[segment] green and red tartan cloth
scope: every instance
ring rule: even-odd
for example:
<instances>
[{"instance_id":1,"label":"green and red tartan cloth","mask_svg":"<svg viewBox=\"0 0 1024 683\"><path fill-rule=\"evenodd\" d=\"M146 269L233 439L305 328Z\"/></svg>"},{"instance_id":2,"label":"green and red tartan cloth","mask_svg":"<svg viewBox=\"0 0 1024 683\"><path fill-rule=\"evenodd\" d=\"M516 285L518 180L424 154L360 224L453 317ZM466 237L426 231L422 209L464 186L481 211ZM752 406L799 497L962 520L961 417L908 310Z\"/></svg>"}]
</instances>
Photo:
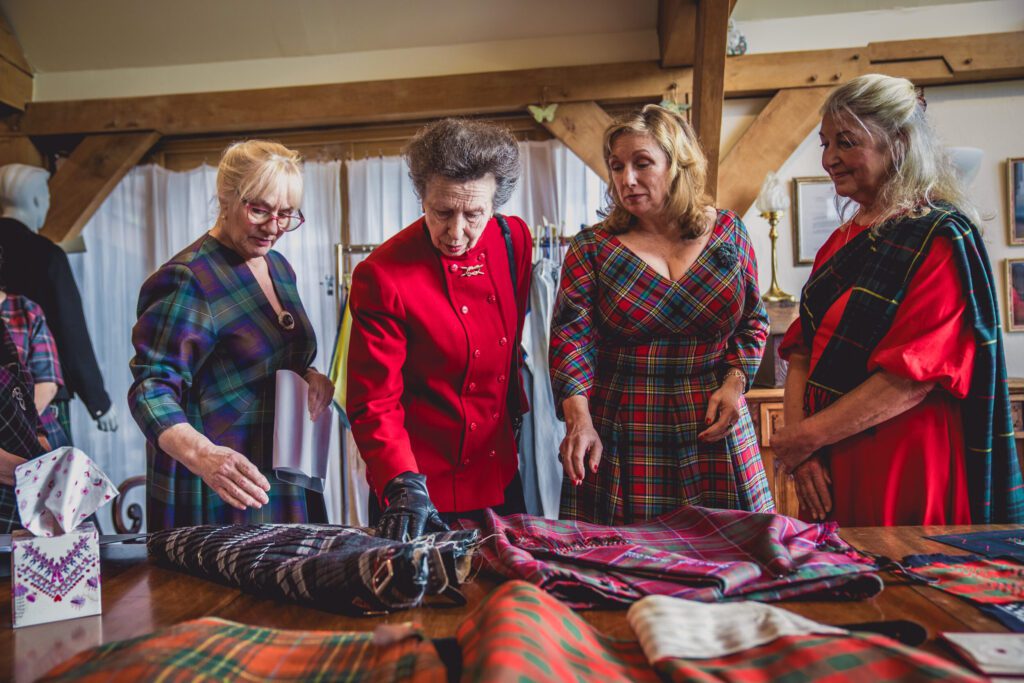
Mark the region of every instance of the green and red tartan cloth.
<instances>
[{"instance_id":1,"label":"green and red tartan cloth","mask_svg":"<svg viewBox=\"0 0 1024 683\"><path fill-rule=\"evenodd\" d=\"M373 633L345 633L318 631L289 631L248 626L216 618L204 618L188 622L141 637L109 644L81 653L51 670L41 681L79 681L106 683L111 680L180 682L209 681L330 681L373 682L412 681L419 683L444 683L447 679L446 670L433 645L417 628L403 638L390 638L378 646Z\"/></svg>"},{"instance_id":2,"label":"green and red tartan cloth","mask_svg":"<svg viewBox=\"0 0 1024 683\"><path fill-rule=\"evenodd\" d=\"M459 522L464 529L476 528L485 542L477 553L487 567L505 578L528 580L576 609L626 607L646 595L664 595L700 601L754 600L767 601L813 596L822 599L864 599L883 590L875 562L840 539L836 523L811 524L780 515L686 506L636 525L606 526L574 521L557 521L526 515L498 516L487 510L482 525L464 519Z\"/></svg>"},{"instance_id":3,"label":"green and red tartan cloth","mask_svg":"<svg viewBox=\"0 0 1024 683\"><path fill-rule=\"evenodd\" d=\"M753 683L784 680L807 682L823 681L980 681L985 680L947 661L878 635L836 634L787 635L727 656L685 659L661 656L651 661L642 643L603 636L564 604L532 585L512 580L498 587L458 628L457 638L462 654L462 681L647 683L678 681ZM166 682L216 680L279 681L317 680L434 683L446 680L447 671L436 651L419 630L390 625L391 633L340 633L259 628L206 617L142 637L104 645L76 656L50 671L42 681L162 680ZM661 626L656 619L646 627L657 630Z\"/></svg>"}]
</instances>

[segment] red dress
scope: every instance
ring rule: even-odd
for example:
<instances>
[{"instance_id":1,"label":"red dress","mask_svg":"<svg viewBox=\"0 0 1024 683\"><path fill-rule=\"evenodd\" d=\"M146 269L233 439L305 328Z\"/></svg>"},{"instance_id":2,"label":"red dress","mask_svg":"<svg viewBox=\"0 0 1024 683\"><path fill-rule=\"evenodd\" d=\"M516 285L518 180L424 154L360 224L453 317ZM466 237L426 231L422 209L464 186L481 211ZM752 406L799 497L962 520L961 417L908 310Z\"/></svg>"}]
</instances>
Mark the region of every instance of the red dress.
<instances>
[{"instance_id":1,"label":"red dress","mask_svg":"<svg viewBox=\"0 0 1024 683\"><path fill-rule=\"evenodd\" d=\"M891 328L869 357L868 371L884 370L915 381L936 383L935 389L917 406L885 422L823 449L831 472L833 507L829 517L847 526L970 524L970 516L964 460L964 440L959 403L968 393L975 356L975 341L969 322L964 319L965 295L948 237L935 239L924 261L909 283L905 298L896 313ZM810 368L812 373L842 316L851 292L844 293L826 312L810 350ZM852 222L848 230L837 230L817 253L814 266L815 271L866 227ZM801 323L798 318L786 333L779 352L786 358L798 348L806 352Z\"/></svg>"}]
</instances>

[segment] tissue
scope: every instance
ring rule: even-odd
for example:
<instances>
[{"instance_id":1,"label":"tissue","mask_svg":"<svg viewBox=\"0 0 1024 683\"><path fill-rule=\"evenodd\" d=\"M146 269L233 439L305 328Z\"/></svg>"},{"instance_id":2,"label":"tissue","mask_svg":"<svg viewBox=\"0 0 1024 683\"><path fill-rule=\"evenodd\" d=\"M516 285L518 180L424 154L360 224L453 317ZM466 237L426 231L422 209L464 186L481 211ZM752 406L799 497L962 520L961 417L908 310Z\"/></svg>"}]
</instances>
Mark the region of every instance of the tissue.
<instances>
[{"instance_id":1,"label":"tissue","mask_svg":"<svg viewBox=\"0 0 1024 683\"><path fill-rule=\"evenodd\" d=\"M117 494L117 489L95 463L78 448L64 447L24 463L15 469L15 493L22 525L35 536L50 537L71 531Z\"/></svg>"}]
</instances>

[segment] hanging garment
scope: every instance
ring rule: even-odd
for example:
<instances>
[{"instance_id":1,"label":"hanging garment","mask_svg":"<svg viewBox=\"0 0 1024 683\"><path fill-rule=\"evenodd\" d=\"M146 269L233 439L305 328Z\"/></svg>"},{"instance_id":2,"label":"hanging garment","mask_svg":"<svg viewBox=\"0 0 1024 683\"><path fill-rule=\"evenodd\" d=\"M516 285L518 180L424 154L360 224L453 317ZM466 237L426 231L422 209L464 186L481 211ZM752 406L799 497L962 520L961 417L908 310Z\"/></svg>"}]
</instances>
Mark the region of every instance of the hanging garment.
<instances>
[{"instance_id":1,"label":"hanging garment","mask_svg":"<svg viewBox=\"0 0 1024 683\"><path fill-rule=\"evenodd\" d=\"M524 492L527 486L527 473L533 493L526 498L536 497L538 509L530 512L551 519L558 519L563 473L558 457L560 445L565 435L565 424L557 418L554 397L549 379L548 356L549 352L551 315L557 293L560 265L551 259L544 258L534 264L530 295L530 308L523 332L524 362L533 382L527 387L531 406L529 417L532 423L531 438L521 443L520 468L524 481Z\"/></svg>"},{"instance_id":2,"label":"hanging garment","mask_svg":"<svg viewBox=\"0 0 1024 683\"><path fill-rule=\"evenodd\" d=\"M459 520L463 528L478 528L485 541L479 552L486 566L504 577L528 580L578 609L624 607L647 595L667 595L705 602L744 599L768 601L812 595L822 599L861 599L880 593L882 586L874 562L840 539L836 523L810 524L779 515L687 506L643 523L614 527L579 522L551 521L521 514L502 518L488 511L480 527L467 520Z\"/></svg>"},{"instance_id":3,"label":"hanging garment","mask_svg":"<svg viewBox=\"0 0 1024 683\"><path fill-rule=\"evenodd\" d=\"M1010 558L989 558L972 555L951 555L939 553L906 556L901 563L903 571L933 587L971 601L982 611L996 619L1014 632L1024 632L1024 563Z\"/></svg>"},{"instance_id":4,"label":"hanging garment","mask_svg":"<svg viewBox=\"0 0 1024 683\"><path fill-rule=\"evenodd\" d=\"M441 683L446 682L446 671L433 646L418 628L410 628L404 637L382 640L373 633L342 633L323 631L295 631L255 627L210 617L190 621L134 639L111 643L83 652L55 667L41 681L76 681L103 683L113 680L188 683L197 680L279 681L323 681Z\"/></svg>"},{"instance_id":5,"label":"hanging garment","mask_svg":"<svg viewBox=\"0 0 1024 683\"><path fill-rule=\"evenodd\" d=\"M362 529L327 525L234 525L187 527L156 532L148 538L148 552L157 559L193 575L220 581L261 596L276 596L331 611L354 613L407 609L419 605L425 595L444 595L456 601L462 600L457 588L469 573L471 557L478 544L476 532L459 531L428 535L407 544L374 537Z\"/></svg>"},{"instance_id":6,"label":"hanging garment","mask_svg":"<svg viewBox=\"0 0 1024 683\"><path fill-rule=\"evenodd\" d=\"M768 334L768 318L758 292L756 260L745 228L735 212L720 210L705 247L687 272L676 281L662 276L614 236L599 226L574 236L566 258L551 327L550 366L556 409L570 396L585 395L604 450L596 473L587 473L579 487L566 478L562 491L560 517L610 525L634 524L687 504L765 512L775 510L746 401L740 400L738 421L720 441L701 441L710 396L720 387L723 373L735 367L752 379L760 362Z\"/></svg>"},{"instance_id":7,"label":"hanging garment","mask_svg":"<svg viewBox=\"0 0 1024 683\"><path fill-rule=\"evenodd\" d=\"M1019 527L1014 529L927 536L925 538L989 557L1009 557L1024 563L1024 528Z\"/></svg>"}]
</instances>

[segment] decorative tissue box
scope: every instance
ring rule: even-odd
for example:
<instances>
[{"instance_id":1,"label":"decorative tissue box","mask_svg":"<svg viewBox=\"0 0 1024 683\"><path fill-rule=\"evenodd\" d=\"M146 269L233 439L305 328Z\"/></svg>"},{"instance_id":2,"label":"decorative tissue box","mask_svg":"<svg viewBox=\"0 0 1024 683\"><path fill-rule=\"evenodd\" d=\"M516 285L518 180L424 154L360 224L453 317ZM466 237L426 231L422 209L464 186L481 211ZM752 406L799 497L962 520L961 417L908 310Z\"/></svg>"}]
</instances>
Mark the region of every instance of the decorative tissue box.
<instances>
[{"instance_id":1,"label":"decorative tissue box","mask_svg":"<svg viewBox=\"0 0 1024 683\"><path fill-rule=\"evenodd\" d=\"M93 522L86 522L69 532L50 537L36 536L25 530L15 531L12 537L12 569L11 573L12 599L12 620L14 628L48 622L101 614L100 566L98 532Z\"/></svg>"}]
</instances>

